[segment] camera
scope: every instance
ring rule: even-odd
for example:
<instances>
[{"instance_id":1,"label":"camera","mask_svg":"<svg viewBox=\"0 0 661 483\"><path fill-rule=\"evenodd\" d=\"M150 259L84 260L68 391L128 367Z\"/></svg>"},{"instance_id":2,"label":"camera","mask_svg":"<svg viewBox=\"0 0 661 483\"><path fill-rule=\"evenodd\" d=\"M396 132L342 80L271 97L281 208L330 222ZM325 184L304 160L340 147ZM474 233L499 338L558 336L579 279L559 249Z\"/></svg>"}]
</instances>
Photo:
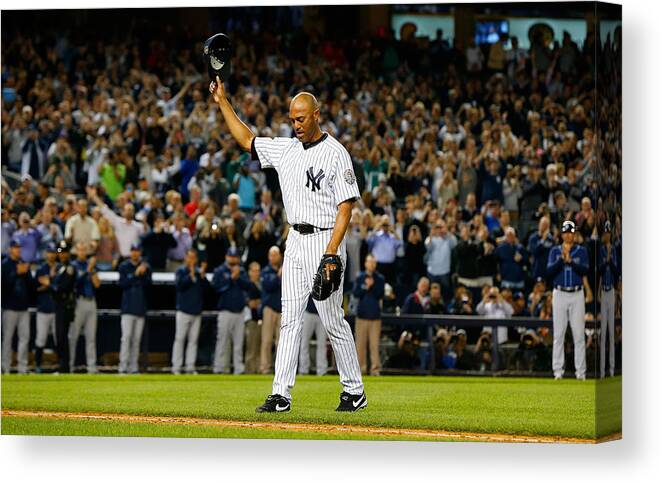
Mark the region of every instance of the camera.
<instances>
[{"instance_id":1,"label":"camera","mask_svg":"<svg viewBox=\"0 0 661 483\"><path fill-rule=\"evenodd\" d=\"M482 336L480 340L479 349L480 350L488 350L489 348L490 342L490 338L488 337Z\"/></svg>"}]
</instances>

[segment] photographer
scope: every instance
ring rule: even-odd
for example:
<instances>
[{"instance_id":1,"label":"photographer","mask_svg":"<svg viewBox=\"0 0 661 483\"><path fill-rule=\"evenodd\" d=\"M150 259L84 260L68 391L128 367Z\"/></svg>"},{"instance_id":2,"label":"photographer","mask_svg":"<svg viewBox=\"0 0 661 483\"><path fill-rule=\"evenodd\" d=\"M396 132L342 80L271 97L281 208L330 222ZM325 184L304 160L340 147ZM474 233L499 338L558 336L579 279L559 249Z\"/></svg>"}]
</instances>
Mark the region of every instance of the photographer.
<instances>
[{"instance_id":1,"label":"photographer","mask_svg":"<svg viewBox=\"0 0 661 483\"><path fill-rule=\"evenodd\" d=\"M147 262L154 271L165 271L167 264L167 255L169 250L176 248L177 242L174 237L170 232L167 224L164 219L162 212L158 211L155 216L153 227L142 239L142 248Z\"/></svg>"},{"instance_id":2,"label":"photographer","mask_svg":"<svg viewBox=\"0 0 661 483\"><path fill-rule=\"evenodd\" d=\"M449 343L445 355L441 358L441 366L448 369L471 370L474 368L474 355L471 351L467 350L467 335L465 329L458 329L449 339Z\"/></svg>"},{"instance_id":3,"label":"photographer","mask_svg":"<svg viewBox=\"0 0 661 483\"><path fill-rule=\"evenodd\" d=\"M446 223L439 219L433 226L431 235L426 239L425 244L427 248L427 253L426 257L427 269L431 281L438 282L441 284L444 300L449 300L452 292L451 269L451 259L452 251L457 244L456 236L448 231Z\"/></svg>"},{"instance_id":4,"label":"photographer","mask_svg":"<svg viewBox=\"0 0 661 483\"><path fill-rule=\"evenodd\" d=\"M491 332L488 332L483 330L474 347L474 360L478 370L482 372L492 369L492 355L493 345ZM503 361L503 357L499 357L499 361Z\"/></svg>"},{"instance_id":5,"label":"photographer","mask_svg":"<svg viewBox=\"0 0 661 483\"><path fill-rule=\"evenodd\" d=\"M494 282L498 274L498 258L495 253L495 242L489 234L489 232L486 226L483 225L477 229L476 238L479 241L481 253L478 263L479 269L479 280L480 288L486 284L493 285ZM479 292L474 290L473 295L474 299L479 296Z\"/></svg>"},{"instance_id":6,"label":"photographer","mask_svg":"<svg viewBox=\"0 0 661 483\"><path fill-rule=\"evenodd\" d=\"M542 340L534 330L528 329L521 334L519 346L515 354L514 359L516 370L532 372L545 371L550 370L550 361L548 349Z\"/></svg>"},{"instance_id":7,"label":"photographer","mask_svg":"<svg viewBox=\"0 0 661 483\"><path fill-rule=\"evenodd\" d=\"M460 240L453 251L453 255L456 265L457 283L462 285L471 289L478 289L480 286L480 265L479 261L483 251L478 240L475 239L474 233L471 224L462 224L460 230Z\"/></svg>"},{"instance_id":8,"label":"photographer","mask_svg":"<svg viewBox=\"0 0 661 483\"><path fill-rule=\"evenodd\" d=\"M455 297L452 302L450 306L450 313L453 315L473 315L474 313L472 303L472 294L466 287L458 286L455 292Z\"/></svg>"},{"instance_id":9,"label":"photographer","mask_svg":"<svg viewBox=\"0 0 661 483\"><path fill-rule=\"evenodd\" d=\"M377 270L385 277L385 281L391 285L395 285L396 276L395 271L395 263L397 251L403 244L402 240L398 239L392 228L389 215L383 215L378 222L373 235L366 238L368 252L372 253L376 259L377 263Z\"/></svg>"},{"instance_id":10,"label":"photographer","mask_svg":"<svg viewBox=\"0 0 661 483\"><path fill-rule=\"evenodd\" d=\"M504 318L510 318L513 314L513 307L503 299L502 295L497 287L491 287L487 289L485 287L483 299L477 306L476 310L478 314L497 319ZM500 326L497 333L498 337L498 345L506 342L508 338L508 332L507 327ZM492 333L492 326L484 326L482 331Z\"/></svg>"},{"instance_id":11,"label":"photographer","mask_svg":"<svg viewBox=\"0 0 661 483\"><path fill-rule=\"evenodd\" d=\"M420 229L417 225L413 224L410 227L404 249L404 255L406 262L406 268L401 275L405 290L408 292L414 289L415 281L426 274L426 270L424 262L424 258L426 250Z\"/></svg>"},{"instance_id":12,"label":"photographer","mask_svg":"<svg viewBox=\"0 0 661 483\"><path fill-rule=\"evenodd\" d=\"M403 369L412 370L420 367L420 361L418 354L418 350L420 346L420 342L419 337L408 331L403 331L398 340L396 353L389 357L387 363L387 368L398 369Z\"/></svg>"},{"instance_id":13,"label":"photographer","mask_svg":"<svg viewBox=\"0 0 661 483\"><path fill-rule=\"evenodd\" d=\"M194 242L194 246L197 250L201 260L206 261L208 270L213 271L225 262L225 255L230 247L226 239L223 235L219 221L214 217L212 221L202 224L201 228L198 232ZM212 209L208 208L205 212L205 216Z\"/></svg>"}]
</instances>

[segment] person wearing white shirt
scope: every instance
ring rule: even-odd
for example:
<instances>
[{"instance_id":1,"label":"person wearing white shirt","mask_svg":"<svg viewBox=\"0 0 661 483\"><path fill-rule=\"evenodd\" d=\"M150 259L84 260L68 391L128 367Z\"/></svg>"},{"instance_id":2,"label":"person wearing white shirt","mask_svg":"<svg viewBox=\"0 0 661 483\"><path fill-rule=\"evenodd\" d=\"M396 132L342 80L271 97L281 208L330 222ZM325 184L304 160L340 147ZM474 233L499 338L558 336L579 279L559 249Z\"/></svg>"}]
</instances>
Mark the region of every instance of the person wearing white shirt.
<instances>
[{"instance_id":1,"label":"person wearing white shirt","mask_svg":"<svg viewBox=\"0 0 661 483\"><path fill-rule=\"evenodd\" d=\"M212 139L208 142L207 147L207 152L201 155L200 159L199 164L201 168L214 168L220 166L223 160L222 153L218 149L218 145L216 141Z\"/></svg>"},{"instance_id":2,"label":"person wearing white shirt","mask_svg":"<svg viewBox=\"0 0 661 483\"><path fill-rule=\"evenodd\" d=\"M88 197L94 201L101 209L101 213L105 216L113 227L117 238L119 248L120 256L126 258L130 257L131 246L140 242L140 239L144 232L144 225L134 219L135 213L135 209L133 203L126 203L123 208L122 218L109 208L100 198L97 193L95 188L88 187L87 191Z\"/></svg>"},{"instance_id":3,"label":"person wearing white shirt","mask_svg":"<svg viewBox=\"0 0 661 483\"><path fill-rule=\"evenodd\" d=\"M487 292L486 290L483 300L477 305L476 310L478 314L483 315L489 318L508 318L512 316L514 311L512 306L508 302L503 299L502 295L497 287L491 287ZM508 338L508 334L507 327L501 326L497 328L497 333L498 345L506 342ZM483 332L492 333L492 327L490 326L483 327Z\"/></svg>"},{"instance_id":4,"label":"person wearing white shirt","mask_svg":"<svg viewBox=\"0 0 661 483\"><path fill-rule=\"evenodd\" d=\"M430 236L425 240L427 272L432 282L437 282L441 284L444 301L447 304L453 296L452 290L451 271L451 261L452 251L457 244L456 237L448 231L446 223L442 220L437 220L434 225Z\"/></svg>"}]
</instances>

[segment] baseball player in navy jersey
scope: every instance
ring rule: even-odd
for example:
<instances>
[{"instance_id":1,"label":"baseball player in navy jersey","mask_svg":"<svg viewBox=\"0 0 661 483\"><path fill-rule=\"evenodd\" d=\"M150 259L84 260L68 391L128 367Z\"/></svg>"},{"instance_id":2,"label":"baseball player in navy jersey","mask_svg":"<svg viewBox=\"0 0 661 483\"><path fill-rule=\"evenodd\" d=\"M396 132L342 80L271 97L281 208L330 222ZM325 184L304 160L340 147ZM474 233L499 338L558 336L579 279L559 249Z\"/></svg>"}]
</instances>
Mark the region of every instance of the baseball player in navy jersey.
<instances>
[{"instance_id":1,"label":"baseball player in navy jersey","mask_svg":"<svg viewBox=\"0 0 661 483\"><path fill-rule=\"evenodd\" d=\"M568 220L563 222L561 230L563 243L555 246L550 250L547 268L548 276L552 281L554 287L552 303L553 313L553 348L552 367L555 379L561 379L564 371L564 345L566 329L569 322L574 340L574 351L575 373L577 379L584 380L586 376L585 331L585 298L583 286L583 277L589 273L589 261L587 251L583 246L574 244L575 224Z\"/></svg>"},{"instance_id":2,"label":"baseball player in navy jersey","mask_svg":"<svg viewBox=\"0 0 661 483\"><path fill-rule=\"evenodd\" d=\"M37 302L36 325L35 348L35 372L40 373L43 351L46 344L49 333L52 333L55 339L55 301L53 295L53 281L57 272L57 254L55 244L48 244L45 250L45 261L37 270L35 276L37 280Z\"/></svg>"},{"instance_id":3,"label":"baseball player in navy jersey","mask_svg":"<svg viewBox=\"0 0 661 483\"><path fill-rule=\"evenodd\" d=\"M605 222L602 238L602 243L599 250L598 259L598 272L601 278L600 295L600 302L601 306L600 321L601 332L600 337L600 377L605 378L606 350L606 338L609 337L609 371L611 378L615 374L615 366L614 324L615 316L615 290L618 280L618 259L616 249L612 244L611 235L611 223L607 221Z\"/></svg>"},{"instance_id":4,"label":"baseball player in navy jersey","mask_svg":"<svg viewBox=\"0 0 661 483\"><path fill-rule=\"evenodd\" d=\"M325 255L338 255L342 262L341 266L346 268L346 246L344 238L351 216L353 201L360 197L350 156L344 147L335 139L319 129L320 109L316 98L308 92L301 92L291 100L289 114L296 138L278 138L257 137L237 116L226 96L222 82L217 78L209 87L230 131L240 147L259 160L261 167L275 169L279 178L284 205L291 228L288 235L283 266L282 295L282 316L279 342L276 354L275 371L272 392L263 405L257 408L257 412L284 412L290 410L299 354L303 315L320 262ZM337 411L355 411L368 406L352 333L344 317L342 305L342 290L336 290L323 300L314 301L334 351L343 390Z\"/></svg>"},{"instance_id":5,"label":"baseball player in navy jersey","mask_svg":"<svg viewBox=\"0 0 661 483\"><path fill-rule=\"evenodd\" d=\"M120 325L121 323L120 361L118 370L119 374L137 374L139 370L138 363L140 347L147 309L147 291L152 281L152 274L151 267L142 258L142 249L139 243L134 243L130 250L130 258L119 265L119 285L122 290Z\"/></svg>"}]
</instances>

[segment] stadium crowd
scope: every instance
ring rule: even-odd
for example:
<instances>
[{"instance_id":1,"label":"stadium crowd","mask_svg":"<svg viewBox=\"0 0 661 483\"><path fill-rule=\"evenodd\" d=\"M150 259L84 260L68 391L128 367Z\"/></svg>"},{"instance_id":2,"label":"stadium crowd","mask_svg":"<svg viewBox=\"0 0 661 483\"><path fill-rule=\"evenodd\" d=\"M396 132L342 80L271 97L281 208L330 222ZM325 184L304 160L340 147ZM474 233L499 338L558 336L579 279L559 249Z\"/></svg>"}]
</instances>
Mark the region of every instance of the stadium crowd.
<instances>
[{"instance_id":1,"label":"stadium crowd","mask_svg":"<svg viewBox=\"0 0 661 483\"><path fill-rule=\"evenodd\" d=\"M559 242L559 226L565 219L576 222L577 242L589 248L592 274L605 222L612 223L612 244L621 244L621 164L619 152L620 99L597 105L594 78L605 66L595 60L599 39L590 33L580 46L566 33L553 45L534 38L531 49L519 49L517 39L502 39L493 45L451 45L445 40L377 38L333 42L299 32L277 35L266 32L257 37L236 35L233 74L227 85L236 111L259 136L293 136L288 117L288 100L301 89L314 92L322 106L322 128L342 142L351 153L362 197L355 205L346 241L348 258L345 281L349 312L358 316L356 332L363 371L379 374L380 312L552 317L552 304L546 269L549 250ZM113 42L81 42L71 36L13 37L2 45L2 259L19 246L21 259L36 270L63 240L82 261L93 260L90 272L118 270L138 250L152 272L177 272L177 278L228 269L246 284L240 291L250 321L262 320L263 285L277 275L289 228L274 170L259 170L259 163L237 147L209 97L198 45L183 42L172 44L131 34ZM437 367L483 369L491 357L489 333L439 328L436 339ZM383 366L416 368L426 365L417 334L406 331L395 334L396 351ZM253 342L260 331L246 324L245 371L270 371L272 347ZM543 354L549 343L548 330L499 333L499 341L520 341L522 354L531 348ZM234 371L243 371L243 327L218 334L219 342L241 344L232 361ZM184 338L195 338L195 319L184 334L177 333L173 358L174 371L182 370ZM587 319L597 315L596 277L585 277ZM277 343L277 302L270 301L271 320L267 338ZM618 41L608 39L600 52L612 59L620 55ZM607 140L616 150L600 159L605 130L615 137ZM194 371L194 359L186 358L184 370ZM226 307L220 296L219 309L234 312L236 307ZM214 370L228 371L219 358ZM366 364L368 340L372 364ZM366 295L375 284L382 291Z\"/></svg>"}]
</instances>

